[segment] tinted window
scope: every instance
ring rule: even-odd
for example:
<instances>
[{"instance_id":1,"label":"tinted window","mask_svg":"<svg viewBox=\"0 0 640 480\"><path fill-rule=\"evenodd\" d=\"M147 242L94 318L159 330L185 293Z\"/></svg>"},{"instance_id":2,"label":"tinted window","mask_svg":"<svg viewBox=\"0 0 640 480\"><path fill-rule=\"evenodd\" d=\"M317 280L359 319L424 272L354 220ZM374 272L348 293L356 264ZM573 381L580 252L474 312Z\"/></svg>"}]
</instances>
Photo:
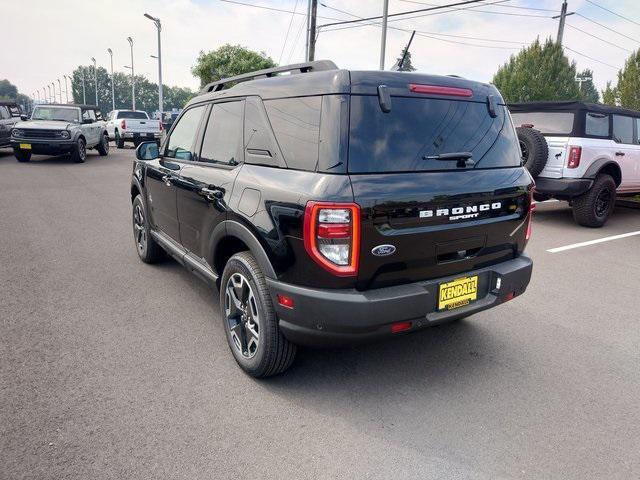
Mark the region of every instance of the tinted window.
<instances>
[{"instance_id":1,"label":"tinted window","mask_svg":"<svg viewBox=\"0 0 640 480\"><path fill-rule=\"evenodd\" d=\"M281 156L267 117L262 102L259 98L248 98L245 103L245 162L255 164L274 166L285 166L280 160Z\"/></svg>"},{"instance_id":2,"label":"tinted window","mask_svg":"<svg viewBox=\"0 0 640 480\"><path fill-rule=\"evenodd\" d=\"M240 160L238 156L240 149L242 140L243 120L243 102L227 102L213 105L210 113L201 151L201 161L230 164L237 164Z\"/></svg>"},{"instance_id":3,"label":"tinted window","mask_svg":"<svg viewBox=\"0 0 640 480\"><path fill-rule=\"evenodd\" d=\"M613 115L613 136L615 141L621 143L633 144L633 118L619 115Z\"/></svg>"},{"instance_id":4,"label":"tinted window","mask_svg":"<svg viewBox=\"0 0 640 480\"><path fill-rule=\"evenodd\" d=\"M515 126L530 125L544 134L568 135L573 131L574 117L575 113L567 112L512 112L512 116Z\"/></svg>"},{"instance_id":5,"label":"tinted window","mask_svg":"<svg viewBox=\"0 0 640 480\"><path fill-rule=\"evenodd\" d=\"M609 115L591 112L587 112L586 115L585 133L588 135L600 136L605 137L609 136Z\"/></svg>"},{"instance_id":6,"label":"tinted window","mask_svg":"<svg viewBox=\"0 0 640 480\"><path fill-rule=\"evenodd\" d=\"M168 141L165 156L167 157L185 160L193 160L193 150L194 142L199 124L205 107L199 106L187 110L175 126Z\"/></svg>"},{"instance_id":7,"label":"tinted window","mask_svg":"<svg viewBox=\"0 0 640 480\"><path fill-rule=\"evenodd\" d=\"M392 112L382 113L376 96L352 96L348 170L355 173L376 172L396 172L430 170L457 169L457 160L441 161L430 157L453 152L472 152L471 160L480 168L503 167L515 167L521 164L520 152L514 129L505 107L498 105L496 118L489 116L487 104L464 101L392 97Z\"/></svg>"},{"instance_id":8,"label":"tinted window","mask_svg":"<svg viewBox=\"0 0 640 480\"><path fill-rule=\"evenodd\" d=\"M148 119L148 115L144 112L132 111L120 111L117 115L118 120L119 119Z\"/></svg>"},{"instance_id":9,"label":"tinted window","mask_svg":"<svg viewBox=\"0 0 640 480\"><path fill-rule=\"evenodd\" d=\"M265 101L264 104L272 127L288 168L314 171L318 158L318 149L321 106L321 97L303 97L297 98Z\"/></svg>"}]
</instances>

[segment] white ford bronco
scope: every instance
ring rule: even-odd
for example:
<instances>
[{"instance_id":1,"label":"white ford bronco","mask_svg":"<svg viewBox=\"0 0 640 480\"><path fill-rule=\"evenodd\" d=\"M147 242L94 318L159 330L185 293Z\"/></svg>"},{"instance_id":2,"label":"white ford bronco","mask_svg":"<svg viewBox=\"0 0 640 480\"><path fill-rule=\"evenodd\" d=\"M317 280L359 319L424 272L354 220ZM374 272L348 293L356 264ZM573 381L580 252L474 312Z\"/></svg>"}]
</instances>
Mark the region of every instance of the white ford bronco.
<instances>
[{"instance_id":1,"label":"white ford bronco","mask_svg":"<svg viewBox=\"0 0 640 480\"><path fill-rule=\"evenodd\" d=\"M509 106L515 127L516 126L525 164L536 181L536 196L538 200L553 198L570 201L575 221L581 225L591 227L602 227L613 211L616 196L633 195L640 193L640 112L612 106L577 102L535 102L513 104Z\"/></svg>"}]
</instances>

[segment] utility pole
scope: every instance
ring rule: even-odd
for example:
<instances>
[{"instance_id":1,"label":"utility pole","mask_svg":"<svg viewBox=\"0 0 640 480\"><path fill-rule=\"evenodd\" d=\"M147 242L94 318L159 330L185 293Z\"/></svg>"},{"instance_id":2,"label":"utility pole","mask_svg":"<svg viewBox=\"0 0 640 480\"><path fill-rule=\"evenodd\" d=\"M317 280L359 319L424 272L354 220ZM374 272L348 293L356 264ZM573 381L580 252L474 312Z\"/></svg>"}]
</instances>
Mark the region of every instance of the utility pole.
<instances>
[{"instance_id":1,"label":"utility pole","mask_svg":"<svg viewBox=\"0 0 640 480\"><path fill-rule=\"evenodd\" d=\"M135 100L135 83L134 68L133 45L133 41L132 37L127 37L128 42L130 43L131 59L131 72L132 94L132 110L136 111Z\"/></svg>"},{"instance_id":2,"label":"utility pole","mask_svg":"<svg viewBox=\"0 0 640 480\"><path fill-rule=\"evenodd\" d=\"M381 39L380 58L380 70L384 70L385 62L386 39L387 33L388 8L388 0L383 0L383 6L382 29Z\"/></svg>"},{"instance_id":3,"label":"utility pole","mask_svg":"<svg viewBox=\"0 0 640 480\"><path fill-rule=\"evenodd\" d=\"M309 38L310 38L309 34L310 28L311 6L312 0L308 0L307 11L307 18L305 48L305 62L309 62Z\"/></svg>"},{"instance_id":4,"label":"utility pole","mask_svg":"<svg viewBox=\"0 0 640 480\"><path fill-rule=\"evenodd\" d=\"M310 8L308 22L308 50L307 61L314 61L315 57L316 34L317 0L310 0Z\"/></svg>"},{"instance_id":5,"label":"utility pole","mask_svg":"<svg viewBox=\"0 0 640 480\"><path fill-rule=\"evenodd\" d=\"M567 6L567 0L563 0L563 3L561 8L561 12L559 16L553 16L552 18L556 19L559 18L559 23L556 43L559 45L562 45L564 30L566 17L575 13L573 12L567 13L568 4Z\"/></svg>"}]
</instances>

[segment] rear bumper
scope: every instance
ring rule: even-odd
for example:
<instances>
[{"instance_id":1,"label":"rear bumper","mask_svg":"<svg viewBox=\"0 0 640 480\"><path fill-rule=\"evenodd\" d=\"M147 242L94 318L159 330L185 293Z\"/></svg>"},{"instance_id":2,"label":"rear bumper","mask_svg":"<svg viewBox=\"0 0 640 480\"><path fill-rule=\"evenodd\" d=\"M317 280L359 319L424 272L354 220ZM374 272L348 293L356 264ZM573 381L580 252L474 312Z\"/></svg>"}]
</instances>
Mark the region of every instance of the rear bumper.
<instances>
[{"instance_id":1,"label":"rear bumper","mask_svg":"<svg viewBox=\"0 0 640 480\"><path fill-rule=\"evenodd\" d=\"M15 151L22 151L29 152L33 154L52 155L59 155L69 153L74 149L75 143L71 140L63 140L59 141L53 140L42 140L40 139L36 140L22 139L19 141L13 141L12 139L11 145ZM27 144L31 145L31 149L23 149L19 146L22 144Z\"/></svg>"},{"instance_id":2,"label":"rear bumper","mask_svg":"<svg viewBox=\"0 0 640 480\"><path fill-rule=\"evenodd\" d=\"M156 140L161 137L161 133L157 132L148 134L146 133L136 133L126 132L120 135L126 140Z\"/></svg>"},{"instance_id":3,"label":"rear bumper","mask_svg":"<svg viewBox=\"0 0 640 480\"><path fill-rule=\"evenodd\" d=\"M302 345L320 347L338 346L368 341L391 335L391 323L411 321L410 332L424 327L459 319L501 304L513 295L521 295L529 283L532 271L532 260L523 255L517 258L496 265L450 277L360 292L354 289L344 290L321 290L295 286L267 278L267 282L283 334L294 343ZM440 283L469 275L479 275L479 291L478 300L464 307L448 311L437 311L438 292ZM278 305L277 294L283 294L294 299L294 310ZM501 284L499 291L495 288L498 277Z\"/></svg>"},{"instance_id":4,"label":"rear bumper","mask_svg":"<svg viewBox=\"0 0 640 480\"><path fill-rule=\"evenodd\" d=\"M593 179L583 178L578 178L574 179L568 178L557 179L541 177L535 178L536 188L536 192L561 199L567 199L582 195L590 189L593 183Z\"/></svg>"}]
</instances>

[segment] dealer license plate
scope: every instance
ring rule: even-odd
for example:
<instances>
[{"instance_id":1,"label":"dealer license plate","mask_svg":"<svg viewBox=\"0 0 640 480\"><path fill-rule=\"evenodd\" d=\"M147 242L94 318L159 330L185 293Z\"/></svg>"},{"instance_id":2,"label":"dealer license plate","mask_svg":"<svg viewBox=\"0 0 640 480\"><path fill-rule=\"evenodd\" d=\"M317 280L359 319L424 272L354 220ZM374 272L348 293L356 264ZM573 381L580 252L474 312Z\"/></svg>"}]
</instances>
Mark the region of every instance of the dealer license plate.
<instances>
[{"instance_id":1,"label":"dealer license plate","mask_svg":"<svg viewBox=\"0 0 640 480\"><path fill-rule=\"evenodd\" d=\"M460 278L450 282L440 284L439 289L439 293L438 310L450 310L468 305L477 299L478 287L478 276Z\"/></svg>"}]
</instances>

